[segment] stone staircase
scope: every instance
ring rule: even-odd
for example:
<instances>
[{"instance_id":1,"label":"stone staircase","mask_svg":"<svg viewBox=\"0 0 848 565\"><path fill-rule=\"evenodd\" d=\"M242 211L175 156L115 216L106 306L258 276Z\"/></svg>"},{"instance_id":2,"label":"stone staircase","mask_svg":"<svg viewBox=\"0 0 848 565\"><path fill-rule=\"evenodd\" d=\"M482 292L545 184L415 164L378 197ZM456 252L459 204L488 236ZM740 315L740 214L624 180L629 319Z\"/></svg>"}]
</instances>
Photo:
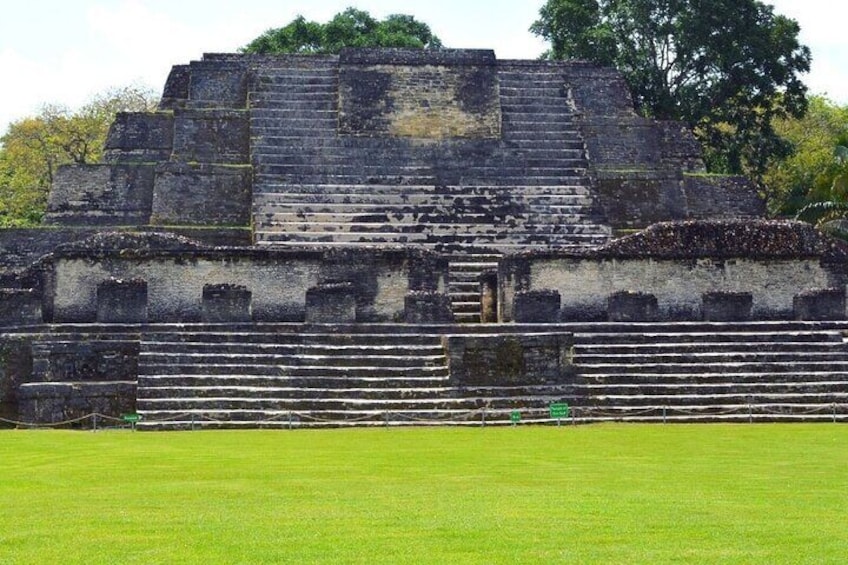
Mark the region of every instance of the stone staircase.
<instances>
[{"instance_id":1,"label":"stone staircase","mask_svg":"<svg viewBox=\"0 0 848 565\"><path fill-rule=\"evenodd\" d=\"M483 273L497 270L500 255L491 253L466 253L453 255L448 264L448 295L450 299L455 321L459 323L481 323L481 314L480 278Z\"/></svg>"},{"instance_id":2,"label":"stone staircase","mask_svg":"<svg viewBox=\"0 0 848 565\"><path fill-rule=\"evenodd\" d=\"M824 324L780 323L741 324L635 324L612 331L600 326L575 333L574 361L577 375L574 394L579 398L576 412L581 421L619 420L636 421L746 421L845 420L848 401L848 348L840 328Z\"/></svg>"},{"instance_id":3,"label":"stone staircase","mask_svg":"<svg viewBox=\"0 0 848 565\"><path fill-rule=\"evenodd\" d=\"M564 97L561 76L507 68L501 72L503 139L455 139L423 143L411 139L337 135L338 106L338 66L335 58L318 58L308 69L295 59L268 60L257 68L250 95L252 161L255 168L254 207L255 242L259 245L308 245L415 244L449 250L471 246L510 251L529 247L598 245L608 240L611 233L598 214L589 185L583 140L572 120L573 111Z\"/></svg>"},{"instance_id":4,"label":"stone staircase","mask_svg":"<svg viewBox=\"0 0 848 565\"><path fill-rule=\"evenodd\" d=\"M284 428L301 427L472 424L508 422L511 410L532 408L542 414L549 402L561 399L565 387L549 386L456 388L450 385L449 372L441 334L419 334L409 327L353 328L289 325L266 325L256 328L245 327L200 326L146 334L141 342L137 405L141 429L176 429L208 427Z\"/></svg>"}]
</instances>

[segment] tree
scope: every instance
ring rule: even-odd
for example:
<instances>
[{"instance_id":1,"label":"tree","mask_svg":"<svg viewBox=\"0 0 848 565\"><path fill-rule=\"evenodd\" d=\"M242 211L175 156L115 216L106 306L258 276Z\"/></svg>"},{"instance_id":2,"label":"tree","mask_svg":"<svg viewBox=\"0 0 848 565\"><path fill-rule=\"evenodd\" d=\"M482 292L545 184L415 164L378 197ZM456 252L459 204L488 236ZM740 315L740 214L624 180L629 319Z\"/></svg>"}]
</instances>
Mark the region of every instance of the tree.
<instances>
[{"instance_id":1,"label":"tree","mask_svg":"<svg viewBox=\"0 0 848 565\"><path fill-rule=\"evenodd\" d=\"M848 162L840 152L839 147L848 147L848 106L840 106L821 96L810 97L808 112L801 119L783 118L774 121L775 131L792 144L794 151L790 157L770 164L764 175L767 199L771 213L781 215L794 215L803 207L813 202L832 200L834 181L848 170Z\"/></svg>"},{"instance_id":2,"label":"tree","mask_svg":"<svg viewBox=\"0 0 848 565\"><path fill-rule=\"evenodd\" d=\"M391 15L380 21L376 20L368 12L349 8L335 16L325 24L305 20L301 15L284 27L268 30L240 50L245 53L267 54L272 53L292 53L307 54L338 53L343 47L384 47L437 48L441 47L441 42L431 31L429 26L408 15Z\"/></svg>"},{"instance_id":3,"label":"tree","mask_svg":"<svg viewBox=\"0 0 848 565\"><path fill-rule=\"evenodd\" d=\"M0 141L0 227L37 225L46 210L47 195L58 166L69 163L83 164L99 162L107 134L116 113L120 111L152 111L157 103L152 91L137 87L126 87L108 91L94 97L91 101L75 112L58 105L45 105L37 116L24 118L11 124Z\"/></svg>"},{"instance_id":4,"label":"tree","mask_svg":"<svg viewBox=\"0 0 848 565\"><path fill-rule=\"evenodd\" d=\"M576 58L618 68L629 83L638 109L643 115L659 119L680 120L692 128L704 146L708 168L713 172L748 174L759 182L770 160L783 158L791 153L791 146L774 131L773 122L776 118L801 117L806 109L806 88L798 75L809 70L810 50L798 42L799 25L793 20L774 13L773 7L756 0L548 0L530 30L551 42L548 59Z\"/></svg>"}]
</instances>

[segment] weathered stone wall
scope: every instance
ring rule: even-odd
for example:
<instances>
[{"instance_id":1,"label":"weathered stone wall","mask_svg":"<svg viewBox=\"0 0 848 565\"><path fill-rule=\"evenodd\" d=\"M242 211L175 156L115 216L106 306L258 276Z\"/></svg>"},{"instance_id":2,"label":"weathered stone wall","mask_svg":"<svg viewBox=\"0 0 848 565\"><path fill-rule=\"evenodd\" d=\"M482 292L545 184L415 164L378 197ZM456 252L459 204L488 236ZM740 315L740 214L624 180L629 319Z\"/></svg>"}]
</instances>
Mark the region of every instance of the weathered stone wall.
<instances>
[{"instance_id":1,"label":"weathered stone wall","mask_svg":"<svg viewBox=\"0 0 848 565\"><path fill-rule=\"evenodd\" d=\"M17 337L1 336L0 341L0 417L11 420L18 420L19 416L18 407L18 387L31 378L33 366L31 344L32 336Z\"/></svg>"},{"instance_id":2,"label":"weathered stone wall","mask_svg":"<svg viewBox=\"0 0 848 565\"><path fill-rule=\"evenodd\" d=\"M170 159L180 162L216 163L221 164L244 164L249 162L249 116L247 110L221 109L198 110L194 109L176 109L174 113L173 152Z\"/></svg>"},{"instance_id":3,"label":"weathered stone wall","mask_svg":"<svg viewBox=\"0 0 848 565\"><path fill-rule=\"evenodd\" d=\"M844 292L846 280L846 251L840 244L824 237L809 225L790 222L737 222L692 222L660 224L640 233L614 242L597 250L584 253L530 254L506 258L499 268L499 317L504 321L515 320L515 295L520 292L550 290L558 291L562 298L560 321L602 321L608 319L608 300L613 294L627 291L647 293L656 297L659 318L663 320L700 320L703 316L703 295L711 292L752 293L751 316L755 319L792 319L794 297L807 289L840 288Z\"/></svg>"},{"instance_id":4,"label":"weathered stone wall","mask_svg":"<svg viewBox=\"0 0 848 565\"><path fill-rule=\"evenodd\" d=\"M108 133L104 148L104 161L110 163L147 163L168 160L173 147L173 137L174 121L173 114L169 112L120 112L116 116Z\"/></svg>"},{"instance_id":5,"label":"weathered stone wall","mask_svg":"<svg viewBox=\"0 0 848 565\"><path fill-rule=\"evenodd\" d=\"M151 165L127 165L108 164L104 165L68 165L58 168L49 196L45 223L50 224L91 226L98 225L138 225L148 223L150 216L155 167Z\"/></svg>"},{"instance_id":6,"label":"weathered stone wall","mask_svg":"<svg viewBox=\"0 0 848 565\"><path fill-rule=\"evenodd\" d=\"M23 422L45 424L65 424L76 427L89 427L95 424L89 419L82 421L73 421L95 414L101 414L113 418L117 418L124 414L135 412L137 384L128 382L95 382L93 383L26 383L20 386L18 393L19 411L18 419ZM101 420L101 427L105 423Z\"/></svg>"},{"instance_id":7,"label":"weathered stone wall","mask_svg":"<svg viewBox=\"0 0 848 565\"><path fill-rule=\"evenodd\" d=\"M252 170L249 166L187 163L172 163L157 166L150 224L167 225L248 226L250 221Z\"/></svg>"},{"instance_id":8,"label":"weathered stone wall","mask_svg":"<svg viewBox=\"0 0 848 565\"><path fill-rule=\"evenodd\" d=\"M44 228L0 229L0 273L22 270L63 244L85 240L97 234L99 229L90 227L48 227ZM253 237L249 228L232 228L218 227L212 228L173 227L169 227L166 231L188 237L210 246L249 246ZM125 230L136 232L140 230L148 231L160 228L134 226ZM110 227L110 231L116 231L115 227Z\"/></svg>"},{"instance_id":9,"label":"weathered stone wall","mask_svg":"<svg viewBox=\"0 0 848 565\"><path fill-rule=\"evenodd\" d=\"M818 259L775 261L741 259L714 260L709 258L689 260L560 258L553 259L527 260L525 277L517 276L516 264L522 260L508 260L501 273L500 317L504 321L513 321L514 295L521 290L558 290L562 298L561 321L606 321L609 295L623 291L638 291L652 294L657 297L659 318L663 320L701 320L702 294L715 291L751 292L753 297L752 316L756 319L793 319L793 297L804 289L830 286L837 283L838 276L822 266Z\"/></svg>"},{"instance_id":10,"label":"weathered stone wall","mask_svg":"<svg viewBox=\"0 0 848 565\"><path fill-rule=\"evenodd\" d=\"M434 139L453 138L499 138L501 121L496 62L493 51L471 51L371 50L350 50L344 50L340 58L339 91L339 131L343 134L362 136L390 136Z\"/></svg>"},{"instance_id":11,"label":"weathered stone wall","mask_svg":"<svg viewBox=\"0 0 848 565\"><path fill-rule=\"evenodd\" d=\"M743 177L733 176L699 175L683 175L683 190L686 197L688 218L695 219L707 219L741 217L764 217L766 213L765 203L751 187L750 182Z\"/></svg>"},{"instance_id":12,"label":"weathered stone wall","mask_svg":"<svg viewBox=\"0 0 848 565\"><path fill-rule=\"evenodd\" d=\"M422 273L422 268L441 263L428 260L428 254L373 250L326 251L322 250L294 250L270 252L244 249L168 252L134 255L115 249L105 254L92 249L88 254L98 256L96 262L86 257L85 246L80 246L72 252L57 258L52 276L54 289L50 311L54 321L91 322L97 318L97 286L110 279L136 279L146 281L148 292L147 314L150 322L201 321L203 289L208 285L239 285L251 292L253 319L257 321L303 321L305 317L306 291L321 284L349 283L356 297L356 322L400 321L403 317L405 297L411 291L444 288L445 272Z\"/></svg>"},{"instance_id":13,"label":"weathered stone wall","mask_svg":"<svg viewBox=\"0 0 848 565\"><path fill-rule=\"evenodd\" d=\"M516 386L540 384L566 384L572 375L573 335L566 333L551 334L499 335L476 336L468 335L453 335L444 337L446 350L449 358L451 379L453 386Z\"/></svg>"}]
</instances>

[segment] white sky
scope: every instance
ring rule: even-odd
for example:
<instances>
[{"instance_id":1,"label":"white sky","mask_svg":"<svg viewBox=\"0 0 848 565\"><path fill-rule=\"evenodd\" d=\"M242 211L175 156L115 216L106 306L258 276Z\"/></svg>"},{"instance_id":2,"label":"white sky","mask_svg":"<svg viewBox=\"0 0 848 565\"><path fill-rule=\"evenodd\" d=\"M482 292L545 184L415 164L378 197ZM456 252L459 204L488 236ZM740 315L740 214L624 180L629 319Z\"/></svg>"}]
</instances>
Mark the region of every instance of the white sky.
<instances>
[{"instance_id":1,"label":"white sky","mask_svg":"<svg viewBox=\"0 0 848 565\"><path fill-rule=\"evenodd\" d=\"M324 22L351 4L380 18L392 13L407 13L428 24L448 48L493 48L499 58L536 58L547 46L528 31L544 0L260 0L18 0L4 3L0 29L0 134L11 121L36 113L45 103L60 103L74 108L108 88L140 83L160 92L171 66L199 58L205 52L233 52L267 29L284 25L300 14L311 20ZM770 0L778 12L797 19L802 27L802 41L813 50L813 70L805 79L812 92L827 94L832 100L848 105L848 42L845 25L848 4L831 0Z\"/></svg>"}]
</instances>

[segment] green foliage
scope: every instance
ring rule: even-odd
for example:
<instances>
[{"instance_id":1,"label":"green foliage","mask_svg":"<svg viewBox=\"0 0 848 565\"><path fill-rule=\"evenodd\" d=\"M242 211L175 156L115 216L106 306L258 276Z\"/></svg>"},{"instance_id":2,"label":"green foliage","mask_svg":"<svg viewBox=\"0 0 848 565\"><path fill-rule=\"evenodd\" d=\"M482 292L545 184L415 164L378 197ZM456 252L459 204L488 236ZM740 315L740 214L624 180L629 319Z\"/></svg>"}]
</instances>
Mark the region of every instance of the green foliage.
<instances>
[{"instance_id":1,"label":"green foliage","mask_svg":"<svg viewBox=\"0 0 848 565\"><path fill-rule=\"evenodd\" d=\"M0 431L0 498L3 502L0 563L122 563L126 564L233 563L545 563L811 563L843 563L848 549L844 494L848 488L848 426L818 423L782 425L617 425L467 429L409 429L185 432L173 433Z\"/></svg>"},{"instance_id":2,"label":"green foliage","mask_svg":"<svg viewBox=\"0 0 848 565\"><path fill-rule=\"evenodd\" d=\"M83 164L99 162L107 134L116 113L120 111L150 111L156 108L156 99L151 91L136 86L110 90L98 95L76 112L59 105L45 105L37 116L24 118L11 124L0 141L0 227L25 227L39 224L46 209L47 195L57 169L60 165L72 163Z\"/></svg>"},{"instance_id":3,"label":"green foliage","mask_svg":"<svg viewBox=\"0 0 848 565\"><path fill-rule=\"evenodd\" d=\"M771 163L764 176L770 211L779 215L794 215L803 207L813 202L839 199L843 190L840 186L848 170L848 156L844 149L848 144L848 106L838 106L822 96L811 97L808 113L801 119L779 119L775 121L775 130L793 145L794 151L790 157Z\"/></svg>"},{"instance_id":4,"label":"green foliage","mask_svg":"<svg viewBox=\"0 0 848 565\"><path fill-rule=\"evenodd\" d=\"M301 15L285 26L267 31L240 50L245 53L267 54L272 53L292 53L307 54L338 53L343 47L384 47L437 48L441 47L441 42L431 31L428 25L418 21L413 16L397 14L380 21L373 18L368 12L349 7L325 24L306 20Z\"/></svg>"},{"instance_id":5,"label":"green foliage","mask_svg":"<svg viewBox=\"0 0 848 565\"><path fill-rule=\"evenodd\" d=\"M748 174L759 180L770 159L785 157L792 149L774 130L772 122L777 118L802 116L806 108L806 88L797 75L809 70L811 52L798 41L799 26L795 21L773 12L773 6L754 0L547 0L531 30L552 43L546 57L584 59L619 69L628 81L638 109L643 115L660 119L681 120L694 130L704 146L708 168L713 172Z\"/></svg>"}]
</instances>

